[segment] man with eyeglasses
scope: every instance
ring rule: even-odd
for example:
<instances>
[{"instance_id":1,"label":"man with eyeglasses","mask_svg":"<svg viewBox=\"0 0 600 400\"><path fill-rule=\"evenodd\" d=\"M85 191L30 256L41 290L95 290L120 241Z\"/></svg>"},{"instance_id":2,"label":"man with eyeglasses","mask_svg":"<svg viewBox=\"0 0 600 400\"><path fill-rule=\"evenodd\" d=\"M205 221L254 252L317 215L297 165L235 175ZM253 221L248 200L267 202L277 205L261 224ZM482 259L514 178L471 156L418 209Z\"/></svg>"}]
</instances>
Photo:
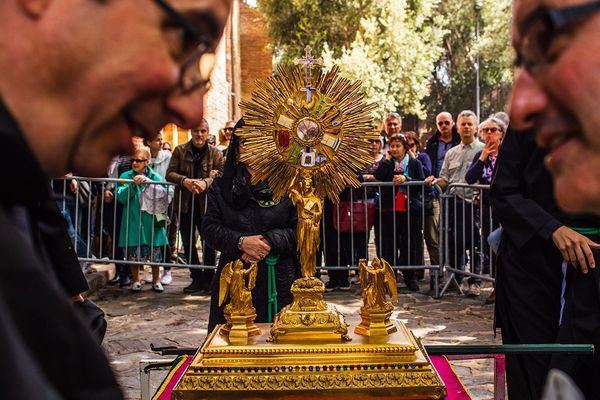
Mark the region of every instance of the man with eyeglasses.
<instances>
[{"instance_id":1,"label":"man with eyeglasses","mask_svg":"<svg viewBox=\"0 0 600 400\"><path fill-rule=\"evenodd\" d=\"M2 169L12 171L5 176L7 190L0 193L0 251L4 258L0 266L0 341L10 350L1 378L2 398L37 399L71 398L76 399L120 399L122 395L103 351L78 316L66 293L68 286L60 277L82 277L74 270L65 270L74 254L67 241L62 241L64 230L57 208L48 191L48 178L61 176L70 171L77 175L102 176L115 155L133 152L133 135L149 138L170 121L184 127L195 127L202 119L203 99L214 62L214 53L228 18L231 0L127 0L111 1L5 0L0 2L0 136L11 150L2 159Z\"/></svg>"},{"instance_id":2,"label":"man with eyeglasses","mask_svg":"<svg viewBox=\"0 0 600 400\"><path fill-rule=\"evenodd\" d=\"M535 269L530 262L519 270L516 265L502 262L502 246L499 252L499 273L503 273L506 287L504 310L498 309L498 315L515 316L504 320L511 324L503 330L503 340L527 342L545 336L549 326L559 343L583 343L600 344L600 277L594 265L599 256L600 222L596 217L567 214L560 211L554 201L570 212L600 212L600 137L598 133L600 97L600 1L560 0L549 2L537 0L526 1L520 0L513 3L513 44L517 54L517 70L509 107L512 127L523 132L508 136L503 145L499 159L503 162L502 153L511 142L520 153L527 155L522 149L533 148L531 157L513 165L514 174L523 177L519 186L532 187L524 194L526 202L541 197L539 192L554 190L555 198L548 193L540 205L544 213L528 213L522 217L527 229L516 237L528 238L524 234L532 230L535 234L525 242L517 240L519 255L527 252L531 242L545 238L554 249L556 261L548 264L536 257ZM521 398L533 398L540 393L545 371L550 367L560 368L572 376L587 398L600 398L600 391L597 381L600 374L600 355L590 356L556 355L540 364L539 359L520 357L507 358L508 389ZM523 208L515 209L515 193L500 189L495 190L515 213ZM556 302L562 288L554 283L561 261L563 271L558 273L566 285L562 289L567 300L563 305ZM553 301L556 311L548 316L537 305ZM535 149L530 131L534 131L540 149ZM543 163L554 179L553 184L549 176L542 181L541 176L547 173ZM495 180L499 181L503 167L500 163ZM550 319L545 325L535 322ZM545 186L532 185L545 181ZM544 259L550 256L540 252ZM530 275L534 271L539 271L536 276Z\"/></svg>"},{"instance_id":3,"label":"man with eyeglasses","mask_svg":"<svg viewBox=\"0 0 600 400\"><path fill-rule=\"evenodd\" d=\"M461 140L454 123L452 116L449 112L443 111L436 116L436 124L437 128L434 134L427 140L424 152L428 155L431 161L431 176L426 178L430 182L439 176L447 151L459 144ZM427 243L439 243L439 231L440 209L439 192L435 190L431 190L431 194L432 212L425 215L424 233ZM431 289L433 289L433 278L430 282ZM433 257L437 260L439 256Z\"/></svg>"}]
</instances>

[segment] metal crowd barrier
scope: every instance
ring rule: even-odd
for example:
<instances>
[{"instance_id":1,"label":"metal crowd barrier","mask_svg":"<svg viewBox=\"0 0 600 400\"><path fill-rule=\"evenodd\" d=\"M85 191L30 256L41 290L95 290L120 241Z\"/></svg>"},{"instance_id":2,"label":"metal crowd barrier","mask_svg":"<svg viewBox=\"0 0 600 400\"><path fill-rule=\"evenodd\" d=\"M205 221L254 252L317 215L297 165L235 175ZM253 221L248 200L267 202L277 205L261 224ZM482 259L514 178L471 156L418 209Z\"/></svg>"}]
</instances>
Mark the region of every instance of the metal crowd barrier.
<instances>
[{"instance_id":1,"label":"metal crowd barrier","mask_svg":"<svg viewBox=\"0 0 600 400\"><path fill-rule=\"evenodd\" d=\"M159 191L166 192L169 199L167 211L159 212L155 203L149 208L156 212L148 233L143 227L142 207L140 206L135 217L131 208L133 200L131 194L133 180L104 178L67 177L52 181L59 208L70 224L70 234L81 262L116 263L123 265L182 267L193 269L216 269L215 265L192 263L192 253L182 256L184 244L176 223L182 220L182 214L189 214L189 219L193 221L194 215L198 212L195 201L190 201L190 209L188 213L181 213L181 196L176 195L181 189L173 183L148 181L140 185L150 192L150 198L156 198ZM164 227L164 244L143 249L139 239L144 236L149 237L149 242L153 244L163 232ZM194 249L199 233L195 231L194 223L190 223L188 248ZM119 186L123 186L125 202L118 201L116 191ZM130 237L137 243L130 246L118 246L123 232L126 244L130 244ZM71 181L77 181L77 192L71 192ZM130 223L135 218L138 222L137 226L131 229ZM176 260L170 259L174 251L179 254ZM110 247L105 244L105 237L110 237ZM104 196L107 192L111 193L109 202ZM169 236L174 229L175 233L173 241ZM82 189L88 193L81 196ZM125 223L125 228L120 227Z\"/></svg>"},{"instance_id":2,"label":"metal crowd barrier","mask_svg":"<svg viewBox=\"0 0 600 400\"><path fill-rule=\"evenodd\" d=\"M464 277L475 283L482 281L495 282L495 256L492 249L487 240L489 235L500 227L493 218L492 211L489 202L489 185L450 184L441 198L440 245L441 252L440 263L446 276L445 283L440 292L440 297L444 295L450 285L454 285L461 294L462 290L460 283Z\"/></svg>"},{"instance_id":3,"label":"metal crowd barrier","mask_svg":"<svg viewBox=\"0 0 600 400\"><path fill-rule=\"evenodd\" d=\"M338 270L357 271L360 258L384 257L395 270L404 271L430 270L434 297L440 297L457 274L474 275L487 280L493 279L471 271L463 272L449 261L448 212L443 212L436 234L428 234L439 241L437 250L428 249L430 263L426 262L426 249L431 245L426 240L425 230L430 218L436 217L426 207L437 200L431 198L430 188L423 183L414 181L398 185L388 182L363 183L361 188L349 192L348 197L341 199L352 204L362 204L362 216L355 213L355 206L343 208L342 203L325 205L321 225L322 232L321 245L323 260L320 265L331 273ZM142 223L133 228L128 225L132 219L130 203L131 197L127 194L125 202L118 202L114 194L116 186L132 184L131 180L99 178L69 177L54 180L53 184L59 206L67 218L71 219L72 235L81 262L114 263L122 265L142 265L199 269L216 269L214 264L192 262L191 252L184 254L183 248L195 249L199 234L190 223L189 239L185 246L176 222L181 221L181 196L176 195L181 188L169 182L147 182L142 185L152 192L164 188L179 201L172 200L166 213L165 227L170 239L159 248L150 247L147 256L143 257L141 246L118 247L121 225L125 224L125 242L129 242L129 235L138 236L145 233L153 240L159 230L153 224L150 232L142 232ZM393 187L391 203L396 204L399 187L407 196L405 217L399 218L393 209L386 209L382 203L382 191ZM440 195L442 210L449 207L449 199L455 198L453 194ZM452 273L440 293L440 284L444 270ZM192 200L189 214L192 220L197 211L196 202ZM78 193L71 193L71 179L78 183ZM103 194L108 191L113 193L111 202L105 201ZM365 227L355 224L355 218L362 218ZM342 229L342 218L346 218L346 230ZM136 220L141 222L141 208ZM173 253L179 254L178 258L170 259ZM472 187L480 189L488 188L480 185ZM89 195L79 195L83 191L87 191ZM451 189L461 187L452 184ZM469 225L476 226L476 220Z\"/></svg>"}]
</instances>

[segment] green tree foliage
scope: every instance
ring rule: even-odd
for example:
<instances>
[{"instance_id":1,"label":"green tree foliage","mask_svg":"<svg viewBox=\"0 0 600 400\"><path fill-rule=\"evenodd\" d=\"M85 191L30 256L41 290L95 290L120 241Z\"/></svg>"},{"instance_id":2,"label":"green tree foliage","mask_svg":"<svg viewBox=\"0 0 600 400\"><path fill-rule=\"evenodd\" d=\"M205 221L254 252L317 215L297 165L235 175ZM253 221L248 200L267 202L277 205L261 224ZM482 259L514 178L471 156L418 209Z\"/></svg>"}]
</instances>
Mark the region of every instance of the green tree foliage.
<instances>
[{"instance_id":1,"label":"green tree foliage","mask_svg":"<svg viewBox=\"0 0 600 400\"><path fill-rule=\"evenodd\" d=\"M440 3L439 12L447 16L447 34L444 38L444 53L436 63L435 72L431 78L431 95L426 99L428 119L432 122L439 111L446 110L456 116L463 109L476 109L475 83L475 71L476 57L479 52L481 114L482 118L498 111L504 110L509 91L512 84L512 71L511 67L513 55L510 43L511 0L481 0L480 33L479 40L476 40L476 14L474 0L458 0Z\"/></svg>"},{"instance_id":2,"label":"green tree foliage","mask_svg":"<svg viewBox=\"0 0 600 400\"><path fill-rule=\"evenodd\" d=\"M441 110L448 110L455 114L465 108L475 109L475 58L478 51L480 56L482 115L503 109L511 82L512 72L510 68L512 57L509 38L510 10L511 0L483 0L480 37L476 42L474 0L258 0L258 7L267 17L269 32L272 37L276 63L288 64L303 54L304 46L311 45L316 55L321 54L327 67L337 63L348 77L362 80L368 100L379 104L376 117L382 117L387 110L398 110L405 114L414 114L422 118L433 118Z\"/></svg>"}]
</instances>

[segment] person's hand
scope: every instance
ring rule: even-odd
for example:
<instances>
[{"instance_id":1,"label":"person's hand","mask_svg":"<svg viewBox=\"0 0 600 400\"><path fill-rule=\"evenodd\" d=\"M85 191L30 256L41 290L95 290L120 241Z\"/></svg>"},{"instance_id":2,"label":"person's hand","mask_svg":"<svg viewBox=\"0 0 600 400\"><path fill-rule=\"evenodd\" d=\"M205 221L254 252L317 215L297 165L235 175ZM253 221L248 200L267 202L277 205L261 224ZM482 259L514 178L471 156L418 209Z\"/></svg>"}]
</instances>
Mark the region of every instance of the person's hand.
<instances>
[{"instance_id":1,"label":"person's hand","mask_svg":"<svg viewBox=\"0 0 600 400\"><path fill-rule=\"evenodd\" d=\"M84 302L85 299L84 298L82 294L78 294L78 295L73 296L70 298L73 303L80 302Z\"/></svg>"},{"instance_id":2,"label":"person's hand","mask_svg":"<svg viewBox=\"0 0 600 400\"><path fill-rule=\"evenodd\" d=\"M372 182L376 181L374 175L370 174L363 174L362 177L363 181L368 182Z\"/></svg>"},{"instance_id":3,"label":"person's hand","mask_svg":"<svg viewBox=\"0 0 600 400\"><path fill-rule=\"evenodd\" d=\"M259 261L265 258L269 253L271 249L270 245L262 235L254 235L252 236L246 236L242 242L241 250L244 254L242 255L242 259L247 262L254 261Z\"/></svg>"},{"instance_id":4,"label":"person's hand","mask_svg":"<svg viewBox=\"0 0 600 400\"><path fill-rule=\"evenodd\" d=\"M114 196L112 192L108 190L105 190L104 192L103 199L104 197L104 202L109 203L111 203L113 200Z\"/></svg>"},{"instance_id":5,"label":"person's hand","mask_svg":"<svg viewBox=\"0 0 600 400\"><path fill-rule=\"evenodd\" d=\"M388 160L392 160L393 157L390 150L387 150L385 153L385 159Z\"/></svg>"},{"instance_id":6,"label":"person's hand","mask_svg":"<svg viewBox=\"0 0 600 400\"><path fill-rule=\"evenodd\" d=\"M149 180L146 176L142 175L136 175L133 179L135 185L140 185L145 182Z\"/></svg>"},{"instance_id":7,"label":"person's hand","mask_svg":"<svg viewBox=\"0 0 600 400\"><path fill-rule=\"evenodd\" d=\"M435 175L434 177L433 175L426 178L425 177L424 183L427 185L431 186L435 185L436 181Z\"/></svg>"},{"instance_id":8,"label":"person's hand","mask_svg":"<svg viewBox=\"0 0 600 400\"><path fill-rule=\"evenodd\" d=\"M185 188L193 194L197 194L199 193L199 189L197 185L195 183L196 180L195 179L185 178L182 184Z\"/></svg>"},{"instance_id":9,"label":"person's hand","mask_svg":"<svg viewBox=\"0 0 600 400\"><path fill-rule=\"evenodd\" d=\"M199 180L193 180L193 184L194 184L197 190L196 189L196 194L198 194L202 193L207 190L208 186L208 184L205 180L201 179L197 179Z\"/></svg>"},{"instance_id":10,"label":"person's hand","mask_svg":"<svg viewBox=\"0 0 600 400\"><path fill-rule=\"evenodd\" d=\"M401 184L407 181L407 180L406 176L402 175L394 175L393 179L393 183L397 184Z\"/></svg>"},{"instance_id":11,"label":"person's hand","mask_svg":"<svg viewBox=\"0 0 600 400\"><path fill-rule=\"evenodd\" d=\"M484 161L486 161L490 154L495 154L498 148L498 143L490 140L491 141L486 142L481 154L479 160Z\"/></svg>"},{"instance_id":12,"label":"person's hand","mask_svg":"<svg viewBox=\"0 0 600 400\"><path fill-rule=\"evenodd\" d=\"M72 179L70 183L70 189L72 193L76 193L78 189L78 184L77 180L73 179Z\"/></svg>"},{"instance_id":13,"label":"person's hand","mask_svg":"<svg viewBox=\"0 0 600 400\"><path fill-rule=\"evenodd\" d=\"M562 255L564 260L572 264L576 269L579 265L584 274L588 272L588 268L595 268L595 262L591 248L600 249L600 244L596 243L575 231L565 226L560 226L552 235L552 239Z\"/></svg>"}]
</instances>

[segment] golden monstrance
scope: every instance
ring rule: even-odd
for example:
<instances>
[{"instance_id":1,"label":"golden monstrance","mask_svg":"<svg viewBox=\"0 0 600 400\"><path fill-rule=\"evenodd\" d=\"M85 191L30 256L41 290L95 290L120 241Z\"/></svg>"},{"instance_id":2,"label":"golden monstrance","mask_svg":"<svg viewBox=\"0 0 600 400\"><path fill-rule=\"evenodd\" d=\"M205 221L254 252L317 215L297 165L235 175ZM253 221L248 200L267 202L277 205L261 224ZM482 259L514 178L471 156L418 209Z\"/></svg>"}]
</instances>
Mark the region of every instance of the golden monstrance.
<instances>
[{"instance_id":1,"label":"golden monstrance","mask_svg":"<svg viewBox=\"0 0 600 400\"><path fill-rule=\"evenodd\" d=\"M208 336L173 392L174 399L275 398L284 396L356 398L382 397L387 398L442 399L447 392L421 344L401 322L389 320L394 307L387 297L398 300L393 271L384 259L373 259L370 266L365 259L359 263L363 300L361 323L352 329L335 307L324 300L324 285L316 276L316 254L320 241L319 228L325 196L337 204L341 190L348 186L360 187L356 173L373 161L369 154L369 139L379 138L373 131L371 113L375 105L365 103L360 83L342 77L337 66L326 72L312 66L321 62L311 57L311 50L307 46L305 58L296 60L296 68L279 67L273 76L259 82L250 102L241 102L245 125L238 134L246 139L246 150L240 158L255 171L253 182L268 181L277 198L288 195L298 210L297 240L302 276L292 284L293 302L278 313L272 324L254 324L255 315L248 297L252 286L253 265L246 270L241 264L232 265L221 279L221 300L229 292L232 301L226 308L227 324L217 326Z\"/></svg>"}]
</instances>

